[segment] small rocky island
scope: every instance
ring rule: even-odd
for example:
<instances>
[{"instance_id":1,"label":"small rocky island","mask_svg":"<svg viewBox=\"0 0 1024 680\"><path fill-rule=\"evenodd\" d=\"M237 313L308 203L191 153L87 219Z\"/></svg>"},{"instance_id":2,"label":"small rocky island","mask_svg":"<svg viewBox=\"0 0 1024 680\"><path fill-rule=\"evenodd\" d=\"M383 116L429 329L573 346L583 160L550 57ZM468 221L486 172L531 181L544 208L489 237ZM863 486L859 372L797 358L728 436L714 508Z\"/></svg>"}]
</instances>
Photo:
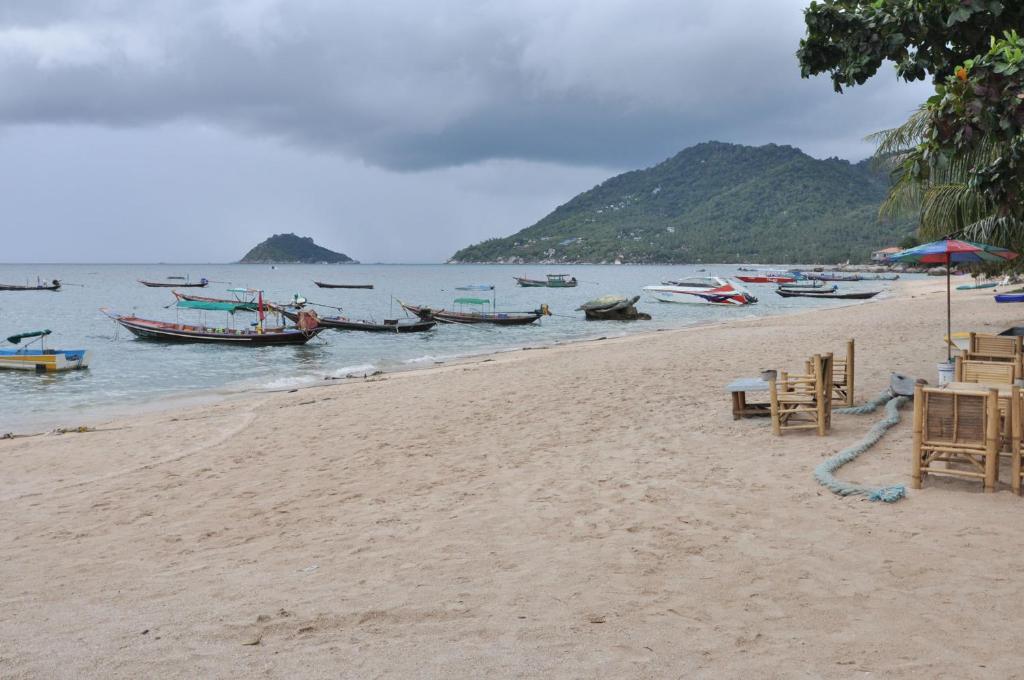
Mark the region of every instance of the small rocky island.
<instances>
[{"instance_id":1,"label":"small rocky island","mask_svg":"<svg viewBox=\"0 0 1024 680\"><path fill-rule=\"evenodd\" d=\"M315 244L312 238L298 236L293 233L286 234L275 234L250 250L239 262L243 264L348 264L357 262L345 254L333 251Z\"/></svg>"}]
</instances>

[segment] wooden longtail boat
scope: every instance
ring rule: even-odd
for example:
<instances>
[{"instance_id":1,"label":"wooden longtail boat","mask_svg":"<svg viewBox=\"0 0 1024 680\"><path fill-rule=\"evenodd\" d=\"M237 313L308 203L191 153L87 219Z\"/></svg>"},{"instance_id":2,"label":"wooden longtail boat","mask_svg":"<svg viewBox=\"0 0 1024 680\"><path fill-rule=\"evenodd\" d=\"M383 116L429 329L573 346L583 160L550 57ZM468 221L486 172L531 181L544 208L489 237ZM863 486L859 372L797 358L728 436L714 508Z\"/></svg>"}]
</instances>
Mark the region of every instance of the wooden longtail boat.
<instances>
[{"instance_id":1,"label":"wooden longtail boat","mask_svg":"<svg viewBox=\"0 0 1024 680\"><path fill-rule=\"evenodd\" d=\"M43 283L38 283L34 286L28 285L6 284L0 284L0 291L51 291L55 292L60 290L61 286L61 282L55 278L51 283L47 284Z\"/></svg>"},{"instance_id":2,"label":"wooden longtail boat","mask_svg":"<svg viewBox=\"0 0 1024 680\"><path fill-rule=\"evenodd\" d=\"M121 315L104 308L100 310L139 338L171 342L214 343L245 346L287 345L304 344L324 330L318 323L316 312L311 310L302 310L297 314L298 322L295 328L276 327L268 328L263 327L265 305L262 296L262 291L256 291L258 295L258 320L254 329L238 329L166 322L144 319L131 315ZM197 309L232 311L237 305L233 303L194 301L179 301L177 305Z\"/></svg>"},{"instance_id":3,"label":"wooden longtail boat","mask_svg":"<svg viewBox=\"0 0 1024 680\"><path fill-rule=\"evenodd\" d=\"M547 305L542 305L539 309L529 312L473 312L451 311L407 304L399 300L399 304L405 309L425 320L435 320L442 323L465 324L487 324L511 326L516 325L527 325L533 323L545 315L551 315ZM478 300L474 298L458 298L454 301L459 304L490 304L490 300Z\"/></svg>"},{"instance_id":4,"label":"wooden longtail boat","mask_svg":"<svg viewBox=\"0 0 1024 680\"><path fill-rule=\"evenodd\" d=\"M121 315L104 310L109 316L138 337L143 339L173 342L204 343L215 343L244 346L289 345L305 344L325 329L319 326L311 329L289 328L266 328L261 331L210 327L149 320L129 315Z\"/></svg>"},{"instance_id":5,"label":"wooden longtail boat","mask_svg":"<svg viewBox=\"0 0 1024 680\"><path fill-rule=\"evenodd\" d=\"M162 287L177 288L196 287L203 288L207 286L209 282L206 278L201 278L199 283L163 282L159 282L140 280L138 281L143 285L149 287Z\"/></svg>"},{"instance_id":6,"label":"wooden longtail boat","mask_svg":"<svg viewBox=\"0 0 1024 680\"><path fill-rule=\"evenodd\" d=\"M374 284L336 284L314 281L315 285L320 288L331 289L374 289Z\"/></svg>"},{"instance_id":7,"label":"wooden longtail boat","mask_svg":"<svg viewBox=\"0 0 1024 680\"><path fill-rule=\"evenodd\" d=\"M7 337L8 343L17 344L37 337L40 348L21 347L16 349L0 349L0 369L8 369L32 371L37 373L67 371L87 368L91 358L89 351L82 349L65 350L61 349L45 349L44 338L52 333L50 329L22 333Z\"/></svg>"},{"instance_id":8,"label":"wooden longtail boat","mask_svg":"<svg viewBox=\"0 0 1024 680\"><path fill-rule=\"evenodd\" d=\"M172 291L172 293L178 301L203 302L233 304L237 310L257 312L258 308L258 301L255 299L241 299L236 297L235 299L204 297ZM259 291L250 290L236 289L236 292L242 292L254 294Z\"/></svg>"},{"instance_id":9,"label":"wooden longtail boat","mask_svg":"<svg viewBox=\"0 0 1024 680\"><path fill-rule=\"evenodd\" d=\"M433 320L411 319L384 320L383 322L376 322L365 320L356 320L338 316L331 316L327 317L318 317L319 326L340 330L348 330L393 333L402 333L423 332L431 330L437 322ZM276 305L272 307L279 312L287 319L298 322L298 312L288 310Z\"/></svg>"},{"instance_id":10,"label":"wooden longtail boat","mask_svg":"<svg viewBox=\"0 0 1024 680\"><path fill-rule=\"evenodd\" d=\"M797 297L827 299L871 299L882 291L873 291L849 293L829 292L818 292L806 290L794 290L778 289L777 294L783 297Z\"/></svg>"},{"instance_id":11,"label":"wooden longtail boat","mask_svg":"<svg viewBox=\"0 0 1024 680\"><path fill-rule=\"evenodd\" d=\"M513 277L519 286L526 287L566 288L575 287L579 284L576 279L566 274L546 274L546 280L531 279L523 277Z\"/></svg>"}]
</instances>

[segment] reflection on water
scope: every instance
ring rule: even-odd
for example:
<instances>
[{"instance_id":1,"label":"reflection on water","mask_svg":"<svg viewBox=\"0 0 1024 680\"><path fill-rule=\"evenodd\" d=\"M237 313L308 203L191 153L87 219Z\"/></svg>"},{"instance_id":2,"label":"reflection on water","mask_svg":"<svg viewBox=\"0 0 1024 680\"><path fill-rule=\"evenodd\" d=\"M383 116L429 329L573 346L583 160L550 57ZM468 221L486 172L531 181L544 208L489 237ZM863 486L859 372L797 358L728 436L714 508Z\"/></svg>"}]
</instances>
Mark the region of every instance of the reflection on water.
<instances>
[{"instance_id":1,"label":"reflection on water","mask_svg":"<svg viewBox=\"0 0 1024 680\"><path fill-rule=\"evenodd\" d=\"M588 322L574 309L587 300L606 294L637 295L643 286L695 274L697 266L599 266L401 265L294 266L236 265L0 265L0 284L59 278L69 284L60 292L0 292L0 336L47 327L54 331L47 346L92 350L91 370L44 376L14 371L0 371L0 432L30 423L63 424L85 416L91 409L133 405L195 390L233 391L257 388L288 388L336 377L404 366L428 365L449 358L503 349L652 330L734 318L742 318L837 304L826 300L784 299L773 294L773 286L747 285L760 302L747 308L672 304L642 299L637 308L654 316L652 322ZM315 302L343 307L346 317L377 320L405 316L394 297L410 303L451 308L454 297L490 295L455 291L456 286L483 282L495 284L494 298L500 311L525 311L547 302L554 314L535 325L514 327L438 325L432 332L399 335L327 331L305 346L246 348L210 345L174 345L138 340L98 311L101 306L154 319L244 326L255 317L242 314L230 321L224 313L175 310L170 289L143 287L136 279L159 280L182 275L210 278L211 285L191 292L213 297L230 297L225 288L243 286L265 289L267 299L283 301L298 293ZM517 288L512 276L541 278L554 268L574 275L581 283L576 289ZM318 289L312 281L375 283L375 290ZM850 290L875 289L889 285L881 281L839 285ZM733 275L735 267L702 265L710 274Z\"/></svg>"}]
</instances>

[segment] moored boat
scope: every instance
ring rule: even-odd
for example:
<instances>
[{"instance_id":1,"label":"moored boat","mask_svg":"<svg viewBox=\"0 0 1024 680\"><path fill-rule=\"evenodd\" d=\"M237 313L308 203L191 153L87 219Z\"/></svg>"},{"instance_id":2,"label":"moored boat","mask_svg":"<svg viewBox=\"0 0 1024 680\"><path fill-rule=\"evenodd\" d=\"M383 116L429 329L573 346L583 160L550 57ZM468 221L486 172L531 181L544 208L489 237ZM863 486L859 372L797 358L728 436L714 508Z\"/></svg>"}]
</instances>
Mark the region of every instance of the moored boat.
<instances>
[{"instance_id":1,"label":"moored boat","mask_svg":"<svg viewBox=\"0 0 1024 680\"><path fill-rule=\"evenodd\" d=\"M542 305L537 310L525 312L467 311L454 311L407 304L398 299L399 304L405 309L424 320L435 320L442 323L465 324L488 324L509 326L532 324L545 315L551 315L547 305ZM480 306L491 304L490 300L474 298L455 298L454 303L461 305L475 305Z\"/></svg>"},{"instance_id":2,"label":"moored boat","mask_svg":"<svg viewBox=\"0 0 1024 680\"><path fill-rule=\"evenodd\" d=\"M801 284L781 284L778 286L779 290L794 291L804 291L822 293L829 293L837 291L837 286L833 284L827 286L822 282L812 282Z\"/></svg>"},{"instance_id":3,"label":"moored boat","mask_svg":"<svg viewBox=\"0 0 1024 680\"><path fill-rule=\"evenodd\" d=\"M338 284L316 281L313 282L317 287L327 289L374 289L374 284Z\"/></svg>"},{"instance_id":4,"label":"moored boat","mask_svg":"<svg viewBox=\"0 0 1024 680\"><path fill-rule=\"evenodd\" d=\"M293 345L305 344L325 329L318 325L313 327L246 329L237 329L186 324L145 319L130 315L124 315L106 310L101 310L136 336L142 339L184 343L213 343L242 346Z\"/></svg>"},{"instance_id":5,"label":"moored boat","mask_svg":"<svg viewBox=\"0 0 1024 680\"><path fill-rule=\"evenodd\" d=\"M524 277L513 277L519 286L524 287L533 287L566 288L575 287L579 284L576 279L566 274L547 274L545 280L531 279Z\"/></svg>"},{"instance_id":6,"label":"moored boat","mask_svg":"<svg viewBox=\"0 0 1024 680\"><path fill-rule=\"evenodd\" d=\"M754 304L758 300L741 286L719 277L692 277L676 281L671 281L659 286L646 286L642 290L655 299L664 302L695 304L742 305Z\"/></svg>"},{"instance_id":7,"label":"moored boat","mask_svg":"<svg viewBox=\"0 0 1024 680\"><path fill-rule=\"evenodd\" d=\"M28 341L25 347L13 349L0 349L0 369L22 370L43 373L83 369L88 367L91 357L88 350L80 349L47 349L44 344L46 336L52 334L48 328L44 330L27 332L9 336L6 340L14 345ZM39 348L32 348L27 345L39 341Z\"/></svg>"},{"instance_id":8,"label":"moored boat","mask_svg":"<svg viewBox=\"0 0 1024 680\"><path fill-rule=\"evenodd\" d=\"M792 272L772 270L754 270L755 274L737 275L737 279L742 282L747 283L763 284L770 283L792 283L798 280L798 276Z\"/></svg>"},{"instance_id":9,"label":"moored boat","mask_svg":"<svg viewBox=\"0 0 1024 680\"><path fill-rule=\"evenodd\" d=\"M986 282L984 283L966 284L957 286L955 290L972 290L994 288L999 284L995 282Z\"/></svg>"},{"instance_id":10,"label":"moored boat","mask_svg":"<svg viewBox=\"0 0 1024 680\"><path fill-rule=\"evenodd\" d=\"M138 280L138 282L147 287L162 287L177 288L196 287L203 288L207 286L209 282L206 278L201 278L199 283L179 282L162 282L142 280Z\"/></svg>"},{"instance_id":11,"label":"moored boat","mask_svg":"<svg viewBox=\"0 0 1024 680\"><path fill-rule=\"evenodd\" d=\"M381 322L351 319L340 316L323 316L318 318L318 322L321 326L338 330L346 330L391 333L408 333L429 331L436 325L437 321L418 318L410 319L387 319ZM295 322L299 321L299 312L290 310L279 306L273 307L291 321Z\"/></svg>"},{"instance_id":12,"label":"moored boat","mask_svg":"<svg viewBox=\"0 0 1024 680\"><path fill-rule=\"evenodd\" d=\"M61 286L61 282L57 279L53 279L50 283L45 283L38 280L36 285L1 284L0 285L0 291L51 291L55 292L60 290Z\"/></svg>"},{"instance_id":13,"label":"moored boat","mask_svg":"<svg viewBox=\"0 0 1024 680\"><path fill-rule=\"evenodd\" d=\"M851 300L862 299L871 299L882 291L870 291L847 293L841 293L835 290L828 292L823 292L807 290L788 290L781 288L775 292L779 295L786 298L795 297L827 299L847 299Z\"/></svg>"},{"instance_id":14,"label":"moored boat","mask_svg":"<svg viewBox=\"0 0 1024 680\"><path fill-rule=\"evenodd\" d=\"M236 294L234 299L199 296L172 291L172 295L179 301L211 303L221 303L227 305L232 305L234 309L228 311L249 311L254 312L258 311L259 302L257 298L259 291L254 289L235 288L227 290Z\"/></svg>"}]
</instances>

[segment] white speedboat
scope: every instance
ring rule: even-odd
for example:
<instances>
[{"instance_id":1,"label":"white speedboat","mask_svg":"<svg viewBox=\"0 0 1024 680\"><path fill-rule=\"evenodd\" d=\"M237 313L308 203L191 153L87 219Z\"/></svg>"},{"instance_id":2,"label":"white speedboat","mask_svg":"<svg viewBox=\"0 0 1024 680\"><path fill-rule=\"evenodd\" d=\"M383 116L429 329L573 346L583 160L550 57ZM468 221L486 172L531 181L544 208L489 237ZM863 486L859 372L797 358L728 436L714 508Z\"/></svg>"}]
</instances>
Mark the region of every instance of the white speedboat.
<instances>
[{"instance_id":1,"label":"white speedboat","mask_svg":"<svg viewBox=\"0 0 1024 680\"><path fill-rule=\"evenodd\" d=\"M644 287L643 291L656 300L666 302L696 304L740 305L745 305L757 302L756 298L740 285L719 277L693 277L675 281L666 281L661 285Z\"/></svg>"}]
</instances>

